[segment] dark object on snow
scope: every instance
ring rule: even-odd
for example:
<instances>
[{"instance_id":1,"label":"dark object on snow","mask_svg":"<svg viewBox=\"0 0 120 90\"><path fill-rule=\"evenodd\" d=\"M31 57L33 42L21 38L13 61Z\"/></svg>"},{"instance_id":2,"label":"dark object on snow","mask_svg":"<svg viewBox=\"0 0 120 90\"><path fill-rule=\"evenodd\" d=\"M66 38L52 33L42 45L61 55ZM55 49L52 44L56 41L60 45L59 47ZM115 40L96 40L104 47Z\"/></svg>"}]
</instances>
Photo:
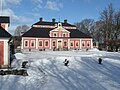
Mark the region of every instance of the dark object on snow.
<instances>
[{"instance_id":1,"label":"dark object on snow","mask_svg":"<svg viewBox=\"0 0 120 90\"><path fill-rule=\"evenodd\" d=\"M5 75L5 73L2 69L0 72L0 75Z\"/></svg>"},{"instance_id":2,"label":"dark object on snow","mask_svg":"<svg viewBox=\"0 0 120 90\"><path fill-rule=\"evenodd\" d=\"M67 66L68 66L69 61L66 59L65 58L64 65Z\"/></svg>"},{"instance_id":3,"label":"dark object on snow","mask_svg":"<svg viewBox=\"0 0 120 90\"><path fill-rule=\"evenodd\" d=\"M17 75L28 76L27 70L22 69L18 70L16 69L14 70L2 70L0 71L0 75Z\"/></svg>"},{"instance_id":4,"label":"dark object on snow","mask_svg":"<svg viewBox=\"0 0 120 90\"><path fill-rule=\"evenodd\" d=\"M98 60L100 65L102 63L102 59L100 58Z\"/></svg>"},{"instance_id":5,"label":"dark object on snow","mask_svg":"<svg viewBox=\"0 0 120 90\"><path fill-rule=\"evenodd\" d=\"M22 61L22 68L26 68L26 63L27 65L28 61L24 61L23 63Z\"/></svg>"}]
</instances>

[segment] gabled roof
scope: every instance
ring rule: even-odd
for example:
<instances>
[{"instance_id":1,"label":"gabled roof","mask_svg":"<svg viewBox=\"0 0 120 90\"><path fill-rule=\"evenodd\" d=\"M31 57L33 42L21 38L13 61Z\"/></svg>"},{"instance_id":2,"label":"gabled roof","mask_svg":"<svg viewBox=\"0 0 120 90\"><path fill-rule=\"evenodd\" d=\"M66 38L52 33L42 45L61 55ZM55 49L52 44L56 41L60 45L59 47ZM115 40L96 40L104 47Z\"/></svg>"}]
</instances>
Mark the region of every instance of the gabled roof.
<instances>
[{"instance_id":1,"label":"gabled roof","mask_svg":"<svg viewBox=\"0 0 120 90\"><path fill-rule=\"evenodd\" d=\"M7 38L11 37L11 34L10 34L4 29L0 26L0 38Z\"/></svg>"},{"instance_id":2,"label":"gabled roof","mask_svg":"<svg viewBox=\"0 0 120 90\"><path fill-rule=\"evenodd\" d=\"M0 16L0 23L10 23L10 18L7 16Z\"/></svg>"},{"instance_id":3,"label":"gabled roof","mask_svg":"<svg viewBox=\"0 0 120 90\"><path fill-rule=\"evenodd\" d=\"M49 35L51 30L54 30L50 28L38 28L32 27L31 29L22 35L22 37L32 37L45 38L50 38L50 36ZM68 30L70 33L70 38L92 38L88 35L87 35L76 29L77 30L71 30L73 29L70 30L69 28ZM57 38L57 37L56 36L56 38Z\"/></svg>"}]
</instances>

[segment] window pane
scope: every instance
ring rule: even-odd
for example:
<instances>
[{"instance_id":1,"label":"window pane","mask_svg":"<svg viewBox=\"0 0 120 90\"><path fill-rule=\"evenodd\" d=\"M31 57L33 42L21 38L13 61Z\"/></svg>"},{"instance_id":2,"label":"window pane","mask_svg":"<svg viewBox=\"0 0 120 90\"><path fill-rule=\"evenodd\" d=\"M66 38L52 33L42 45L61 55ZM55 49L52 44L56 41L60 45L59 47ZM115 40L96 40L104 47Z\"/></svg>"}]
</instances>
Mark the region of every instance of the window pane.
<instances>
[{"instance_id":1,"label":"window pane","mask_svg":"<svg viewBox=\"0 0 120 90\"><path fill-rule=\"evenodd\" d=\"M25 41L25 46L28 46L28 41Z\"/></svg>"},{"instance_id":2,"label":"window pane","mask_svg":"<svg viewBox=\"0 0 120 90\"><path fill-rule=\"evenodd\" d=\"M67 42L64 42L64 46L67 46Z\"/></svg>"},{"instance_id":3,"label":"window pane","mask_svg":"<svg viewBox=\"0 0 120 90\"><path fill-rule=\"evenodd\" d=\"M45 44L45 46L48 46L48 41L46 41Z\"/></svg>"},{"instance_id":4,"label":"window pane","mask_svg":"<svg viewBox=\"0 0 120 90\"><path fill-rule=\"evenodd\" d=\"M73 46L73 42L71 42L71 46Z\"/></svg>"},{"instance_id":5,"label":"window pane","mask_svg":"<svg viewBox=\"0 0 120 90\"><path fill-rule=\"evenodd\" d=\"M39 46L42 46L42 41L39 41Z\"/></svg>"},{"instance_id":6,"label":"window pane","mask_svg":"<svg viewBox=\"0 0 120 90\"><path fill-rule=\"evenodd\" d=\"M55 42L53 42L53 46L55 46Z\"/></svg>"},{"instance_id":7,"label":"window pane","mask_svg":"<svg viewBox=\"0 0 120 90\"><path fill-rule=\"evenodd\" d=\"M76 42L76 46L79 46L78 42Z\"/></svg>"},{"instance_id":8,"label":"window pane","mask_svg":"<svg viewBox=\"0 0 120 90\"><path fill-rule=\"evenodd\" d=\"M34 46L34 42L33 43L32 41L31 46Z\"/></svg>"}]
</instances>

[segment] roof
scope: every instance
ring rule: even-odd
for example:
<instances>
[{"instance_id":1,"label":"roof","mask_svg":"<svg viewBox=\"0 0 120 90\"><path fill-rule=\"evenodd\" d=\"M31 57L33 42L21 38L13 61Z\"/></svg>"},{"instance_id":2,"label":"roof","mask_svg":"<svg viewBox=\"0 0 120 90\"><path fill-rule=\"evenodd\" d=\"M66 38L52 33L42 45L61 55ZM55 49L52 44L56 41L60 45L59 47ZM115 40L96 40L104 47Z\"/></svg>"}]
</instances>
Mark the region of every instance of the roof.
<instances>
[{"instance_id":1,"label":"roof","mask_svg":"<svg viewBox=\"0 0 120 90\"><path fill-rule=\"evenodd\" d=\"M56 26L54 25L60 23L58 22L50 22L44 21L40 21L32 25L45 25L52 26ZM72 25L68 23L62 23L62 26L75 27L77 26L73 25Z\"/></svg>"},{"instance_id":2,"label":"roof","mask_svg":"<svg viewBox=\"0 0 120 90\"><path fill-rule=\"evenodd\" d=\"M0 26L0 38L7 38L11 37L11 34L10 34L4 29Z\"/></svg>"},{"instance_id":3,"label":"roof","mask_svg":"<svg viewBox=\"0 0 120 90\"><path fill-rule=\"evenodd\" d=\"M50 32L51 28L36 28L32 27L32 28L22 35L22 37L35 37L48 38L49 36L49 30Z\"/></svg>"},{"instance_id":4,"label":"roof","mask_svg":"<svg viewBox=\"0 0 120 90\"><path fill-rule=\"evenodd\" d=\"M31 29L22 35L22 37L33 37L46 38L50 38L49 34L51 30L54 30L50 28L38 28L32 27ZM69 29L68 30L70 33L70 38L92 38L88 35L87 35L76 29L77 30L73 29L75 30ZM54 38L55 38L55 37L54 36ZM56 36L56 38L57 38L57 37Z\"/></svg>"},{"instance_id":5,"label":"roof","mask_svg":"<svg viewBox=\"0 0 120 90\"><path fill-rule=\"evenodd\" d=\"M10 18L7 16L0 16L0 23L10 23Z\"/></svg>"}]
</instances>

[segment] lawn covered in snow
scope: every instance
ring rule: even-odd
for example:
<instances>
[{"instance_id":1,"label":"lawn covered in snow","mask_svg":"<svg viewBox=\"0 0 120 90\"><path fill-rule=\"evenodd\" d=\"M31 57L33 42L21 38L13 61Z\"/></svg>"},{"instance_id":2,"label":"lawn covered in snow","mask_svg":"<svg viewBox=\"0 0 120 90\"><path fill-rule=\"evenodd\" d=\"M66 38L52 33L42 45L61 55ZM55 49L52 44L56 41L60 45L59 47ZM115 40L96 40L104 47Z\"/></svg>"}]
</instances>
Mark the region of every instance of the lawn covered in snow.
<instances>
[{"instance_id":1,"label":"lawn covered in snow","mask_svg":"<svg viewBox=\"0 0 120 90\"><path fill-rule=\"evenodd\" d=\"M26 61L30 62L27 64L27 69L29 76L16 76L12 75L0 76L0 90L120 90L120 53L115 52L111 52L99 51L96 49L91 49L93 50L83 51L47 51L29 52L15 53L16 59L15 58L12 64L13 67L19 69L21 68L21 63L22 61ZM69 66L64 66L64 63L63 63L65 59L68 59L69 61ZM102 65L98 64L98 58L102 58L103 60Z\"/></svg>"}]
</instances>

